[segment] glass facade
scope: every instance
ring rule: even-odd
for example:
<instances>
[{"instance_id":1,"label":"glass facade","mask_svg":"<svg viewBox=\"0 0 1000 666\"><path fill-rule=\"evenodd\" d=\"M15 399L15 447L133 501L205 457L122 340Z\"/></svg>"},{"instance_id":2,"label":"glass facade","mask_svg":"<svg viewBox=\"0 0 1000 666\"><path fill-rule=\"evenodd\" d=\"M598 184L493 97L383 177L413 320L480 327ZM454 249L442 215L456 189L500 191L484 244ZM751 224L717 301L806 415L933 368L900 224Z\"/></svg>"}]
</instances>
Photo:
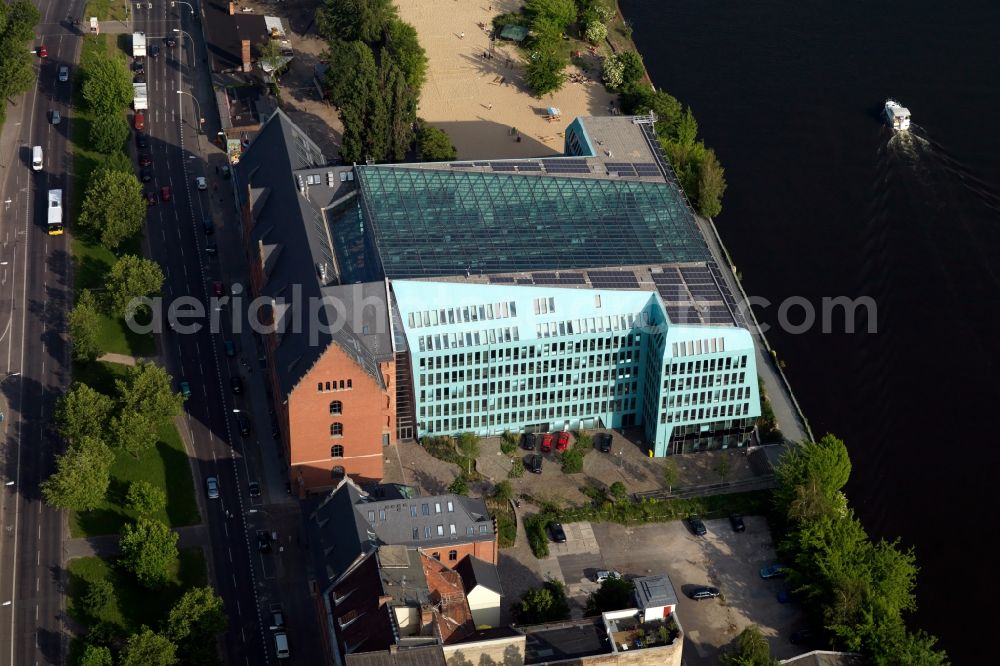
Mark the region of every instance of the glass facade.
<instances>
[{"instance_id":1,"label":"glass facade","mask_svg":"<svg viewBox=\"0 0 1000 666\"><path fill-rule=\"evenodd\" d=\"M394 279L589 267L600 267L710 260L710 253L676 187L667 183L476 172L447 169L407 168L403 166L357 166L361 195L355 203L361 215L345 209L334 218L333 230L345 282L376 280L384 276Z\"/></svg>"},{"instance_id":2,"label":"glass facade","mask_svg":"<svg viewBox=\"0 0 1000 666\"><path fill-rule=\"evenodd\" d=\"M398 281L392 282L410 351L417 436L458 434L469 430L487 436L513 431L643 426L654 455L745 443L748 427L759 414L753 344L748 332L736 327L671 326L659 296L652 292L632 291L620 292L481 284Z\"/></svg>"}]
</instances>

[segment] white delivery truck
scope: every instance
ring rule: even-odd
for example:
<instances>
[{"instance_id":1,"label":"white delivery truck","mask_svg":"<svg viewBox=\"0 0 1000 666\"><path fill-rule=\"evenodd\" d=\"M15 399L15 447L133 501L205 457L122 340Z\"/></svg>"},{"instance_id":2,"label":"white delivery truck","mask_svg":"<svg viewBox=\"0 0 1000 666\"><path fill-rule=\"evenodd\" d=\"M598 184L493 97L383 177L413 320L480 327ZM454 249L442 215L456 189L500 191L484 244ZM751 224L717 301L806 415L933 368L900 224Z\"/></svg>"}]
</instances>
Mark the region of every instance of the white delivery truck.
<instances>
[{"instance_id":1,"label":"white delivery truck","mask_svg":"<svg viewBox=\"0 0 1000 666\"><path fill-rule=\"evenodd\" d=\"M146 55L146 35L142 32L133 32L132 53L133 58L144 58Z\"/></svg>"},{"instance_id":2,"label":"white delivery truck","mask_svg":"<svg viewBox=\"0 0 1000 666\"><path fill-rule=\"evenodd\" d=\"M43 162L43 150L41 146L34 146L32 149L32 169L35 171L41 171L44 165Z\"/></svg>"},{"instance_id":3,"label":"white delivery truck","mask_svg":"<svg viewBox=\"0 0 1000 666\"><path fill-rule=\"evenodd\" d=\"M134 95L134 110L139 111L146 110L148 107L147 92L147 83L133 83Z\"/></svg>"}]
</instances>

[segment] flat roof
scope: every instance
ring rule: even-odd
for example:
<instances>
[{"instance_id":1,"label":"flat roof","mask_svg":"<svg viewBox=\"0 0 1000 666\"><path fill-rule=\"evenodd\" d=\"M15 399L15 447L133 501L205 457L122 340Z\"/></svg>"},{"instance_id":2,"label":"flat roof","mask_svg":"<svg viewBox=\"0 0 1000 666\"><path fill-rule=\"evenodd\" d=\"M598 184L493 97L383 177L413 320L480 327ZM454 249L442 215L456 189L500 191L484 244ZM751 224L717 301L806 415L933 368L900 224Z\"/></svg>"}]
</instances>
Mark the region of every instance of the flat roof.
<instances>
[{"instance_id":1,"label":"flat roof","mask_svg":"<svg viewBox=\"0 0 1000 666\"><path fill-rule=\"evenodd\" d=\"M537 664L611 653L612 649L602 622L600 618L591 618L578 621L518 628L526 635L525 654L525 664Z\"/></svg>"},{"instance_id":2,"label":"flat roof","mask_svg":"<svg viewBox=\"0 0 1000 666\"><path fill-rule=\"evenodd\" d=\"M633 580L637 602L640 609L653 608L674 605L678 602L674 588L668 576L660 575L640 577Z\"/></svg>"}]
</instances>

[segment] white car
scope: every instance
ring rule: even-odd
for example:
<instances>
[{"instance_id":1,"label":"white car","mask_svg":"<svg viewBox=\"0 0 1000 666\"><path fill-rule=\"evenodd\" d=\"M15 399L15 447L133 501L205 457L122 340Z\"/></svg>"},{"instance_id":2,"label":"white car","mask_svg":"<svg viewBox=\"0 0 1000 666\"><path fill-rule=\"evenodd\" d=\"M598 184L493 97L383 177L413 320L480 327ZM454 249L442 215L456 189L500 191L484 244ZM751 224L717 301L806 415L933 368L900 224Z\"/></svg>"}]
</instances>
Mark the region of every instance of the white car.
<instances>
[{"instance_id":1,"label":"white car","mask_svg":"<svg viewBox=\"0 0 1000 666\"><path fill-rule=\"evenodd\" d=\"M202 191L207 190L207 182L205 177L201 176L195 178L197 189Z\"/></svg>"},{"instance_id":2,"label":"white car","mask_svg":"<svg viewBox=\"0 0 1000 666\"><path fill-rule=\"evenodd\" d=\"M621 573L615 570L598 570L595 575L595 582L602 583L606 580L611 579L621 579L622 577Z\"/></svg>"}]
</instances>

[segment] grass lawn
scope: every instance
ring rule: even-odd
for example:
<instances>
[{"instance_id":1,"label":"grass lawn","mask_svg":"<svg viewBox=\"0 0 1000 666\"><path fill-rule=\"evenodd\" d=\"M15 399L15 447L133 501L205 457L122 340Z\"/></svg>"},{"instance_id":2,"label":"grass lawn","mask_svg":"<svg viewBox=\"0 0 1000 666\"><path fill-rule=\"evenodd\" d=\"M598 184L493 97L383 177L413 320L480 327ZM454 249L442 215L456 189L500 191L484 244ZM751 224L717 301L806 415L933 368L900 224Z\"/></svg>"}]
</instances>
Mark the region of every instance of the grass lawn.
<instances>
[{"instance_id":1,"label":"grass lawn","mask_svg":"<svg viewBox=\"0 0 1000 666\"><path fill-rule=\"evenodd\" d=\"M123 637L138 630L144 624L156 630L161 627L173 605L188 588L207 585L206 565L200 548L180 550L178 558L171 567L169 582L161 589L151 591L141 586L132 575L116 565L116 561L93 557L72 560L68 563L69 581L69 592L67 600L67 610L70 616L88 626L104 621L120 629L120 633ZM82 607L82 599L93 582L102 579L108 580L115 588L115 603L109 604L100 617L91 617Z\"/></svg>"},{"instance_id":2,"label":"grass lawn","mask_svg":"<svg viewBox=\"0 0 1000 666\"><path fill-rule=\"evenodd\" d=\"M124 524L138 516L124 506L129 482L143 480L165 490L167 498L167 509L154 517L173 527L197 524L200 518L195 498L188 457L176 428L171 423L161 428L156 447L139 460L124 452L116 452L116 458L111 470L111 482L105 499L99 507L90 511L71 513L69 523L72 537L93 536L118 533Z\"/></svg>"},{"instance_id":3,"label":"grass lawn","mask_svg":"<svg viewBox=\"0 0 1000 666\"><path fill-rule=\"evenodd\" d=\"M93 173L106 159L104 155L88 148L91 123L91 115L82 96L82 71L90 60L106 53L116 57L123 57L117 43L107 35L93 36L84 36L74 95L75 105L78 110L72 125L73 161L73 185L69 219L78 219L87 183ZM80 229L74 229L72 247L76 290L91 289L100 298L106 282L106 275L116 260L116 255ZM155 352L155 343L151 335L139 335L129 330L122 319L102 314L99 333L99 344L103 352L137 356L152 356ZM121 245L117 254L132 254L142 257L141 238L136 237ZM127 153L127 148L123 145L123 152Z\"/></svg>"},{"instance_id":4,"label":"grass lawn","mask_svg":"<svg viewBox=\"0 0 1000 666\"><path fill-rule=\"evenodd\" d=\"M95 16L101 21L113 20L120 21L124 21L128 16L127 0L90 0L87 4L81 21L85 24L89 21L89 17Z\"/></svg>"}]
</instances>

